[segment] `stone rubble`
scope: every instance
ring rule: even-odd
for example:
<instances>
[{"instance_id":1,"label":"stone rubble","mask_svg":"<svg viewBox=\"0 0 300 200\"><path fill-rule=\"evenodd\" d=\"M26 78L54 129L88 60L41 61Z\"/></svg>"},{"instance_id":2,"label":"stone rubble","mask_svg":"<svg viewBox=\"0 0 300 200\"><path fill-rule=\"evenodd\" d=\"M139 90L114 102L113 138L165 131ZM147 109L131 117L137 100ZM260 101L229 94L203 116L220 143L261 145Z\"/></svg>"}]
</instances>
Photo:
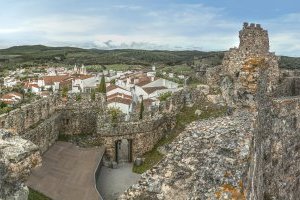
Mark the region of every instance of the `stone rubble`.
<instances>
[{"instance_id":1,"label":"stone rubble","mask_svg":"<svg viewBox=\"0 0 300 200\"><path fill-rule=\"evenodd\" d=\"M163 160L154 167L143 174L141 179L137 184L130 187L123 195L119 197L120 200L127 199L198 199L202 200L213 199L244 199L243 187L245 175L250 154L250 149L252 138L252 124L253 116L244 110L231 116L222 117L203 121L197 121L190 124L176 139L173 143L169 144L169 151Z\"/></svg>"},{"instance_id":2,"label":"stone rubble","mask_svg":"<svg viewBox=\"0 0 300 200\"><path fill-rule=\"evenodd\" d=\"M27 199L28 189L23 183L26 180L30 173L31 169L41 164L41 159L38 147L31 142L27 140L25 140L18 136L15 136L11 133L5 130L0 130L0 186L0 200L20 200Z\"/></svg>"}]
</instances>

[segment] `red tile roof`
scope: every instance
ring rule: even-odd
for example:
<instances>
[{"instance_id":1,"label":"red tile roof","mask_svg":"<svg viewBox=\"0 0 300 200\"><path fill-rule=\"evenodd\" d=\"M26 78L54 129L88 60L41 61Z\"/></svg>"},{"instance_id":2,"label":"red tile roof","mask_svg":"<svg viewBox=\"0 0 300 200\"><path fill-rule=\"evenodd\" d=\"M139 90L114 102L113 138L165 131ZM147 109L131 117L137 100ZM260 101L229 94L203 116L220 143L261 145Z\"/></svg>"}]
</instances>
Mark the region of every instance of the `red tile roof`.
<instances>
[{"instance_id":1,"label":"red tile roof","mask_svg":"<svg viewBox=\"0 0 300 200\"><path fill-rule=\"evenodd\" d=\"M106 89L107 93L108 92L118 88L126 91L129 91L119 86L112 84L106 87Z\"/></svg>"},{"instance_id":2,"label":"red tile roof","mask_svg":"<svg viewBox=\"0 0 300 200\"><path fill-rule=\"evenodd\" d=\"M120 93L117 93L107 96L107 100L112 99L118 97L126 99L128 99L132 100L132 96L131 96L124 94Z\"/></svg>"},{"instance_id":3,"label":"red tile roof","mask_svg":"<svg viewBox=\"0 0 300 200\"><path fill-rule=\"evenodd\" d=\"M107 104L114 103L120 103L128 105L130 105L132 101L133 100L121 98L120 97L116 97L116 98L111 99L107 101L109 103Z\"/></svg>"},{"instance_id":4,"label":"red tile roof","mask_svg":"<svg viewBox=\"0 0 300 200\"><path fill-rule=\"evenodd\" d=\"M148 94L150 94L156 91L160 90L167 89L167 87L161 86L159 87L149 87L141 88Z\"/></svg>"},{"instance_id":5,"label":"red tile roof","mask_svg":"<svg viewBox=\"0 0 300 200\"><path fill-rule=\"evenodd\" d=\"M107 85L106 90L108 92L118 88L116 85L112 84L108 86Z\"/></svg>"},{"instance_id":6,"label":"red tile roof","mask_svg":"<svg viewBox=\"0 0 300 200\"><path fill-rule=\"evenodd\" d=\"M30 84L31 87L34 87L39 88L38 84Z\"/></svg>"},{"instance_id":7,"label":"red tile roof","mask_svg":"<svg viewBox=\"0 0 300 200\"><path fill-rule=\"evenodd\" d=\"M55 81L56 82L61 82L70 77L67 75L61 75L59 76L46 76L42 78L44 81L46 86L47 85L53 85Z\"/></svg>"},{"instance_id":8,"label":"red tile roof","mask_svg":"<svg viewBox=\"0 0 300 200\"><path fill-rule=\"evenodd\" d=\"M0 98L3 99L11 99L16 96L19 96L17 97L22 98L22 94L16 92L12 92L10 93L5 94Z\"/></svg>"},{"instance_id":9,"label":"red tile roof","mask_svg":"<svg viewBox=\"0 0 300 200\"><path fill-rule=\"evenodd\" d=\"M89 78L93 77L94 76L90 75L76 74L78 75L74 75L74 78L83 80Z\"/></svg>"},{"instance_id":10,"label":"red tile roof","mask_svg":"<svg viewBox=\"0 0 300 200\"><path fill-rule=\"evenodd\" d=\"M14 104L16 102L12 100L0 100L1 101L5 103L6 104Z\"/></svg>"},{"instance_id":11,"label":"red tile roof","mask_svg":"<svg viewBox=\"0 0 300 200\"><path fill-rule=\"evenodd\" d=\"M39 88L38 84L30 82L25 82L24 84L24 88L28 88L27 89L34 87Z\"/></svg>"},{"instance_id":12,"label":"red tile roof","mask_svg":"<svg viewBox=\"0 0 300 200\"><path fill-rule=\"evenodd\" d=\"M136 85L141 87L145 85L150 83L152 81L150 80L141 80L143 81L138 81L140 82L136 83Z\"/></svg>"},{"instance_id":13,"label":"red tile roof","mask_svg":"<svg viewBox=\"0 0 300 200\"><path fill-rule=\"evenodd\" d=\"M11 92L8 94L14 94L12 95L18 96L22 98L23 95L21 93L15 92Z\"/></svg>"}]
</instances>

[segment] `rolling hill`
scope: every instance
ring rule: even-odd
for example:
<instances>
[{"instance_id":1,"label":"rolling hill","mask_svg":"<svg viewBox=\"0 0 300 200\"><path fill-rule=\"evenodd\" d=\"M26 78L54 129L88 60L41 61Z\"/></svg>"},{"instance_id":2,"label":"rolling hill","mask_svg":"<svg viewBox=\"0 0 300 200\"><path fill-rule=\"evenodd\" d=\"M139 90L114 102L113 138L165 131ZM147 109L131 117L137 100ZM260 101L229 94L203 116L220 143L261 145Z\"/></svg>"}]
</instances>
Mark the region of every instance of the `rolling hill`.
<instances>
[{"instance_id":1,"label":"rolling hill","mask_svg":"<svg viewBox=\"0 0 300 200\"><path fill-rule=\"evenodd\" d=\"M19 66L28 67L38 65L53 65L60 64L69 65L80 64L91 65L98 64L102 65L109 64L136 64L148 66L154 64L162 64L171 66L181 64L191 64L195 57L209 61L211 66L221 64L224 54L224 52L183 51L173 51L151 50L144 50L122 49L110 50L86 49L71 47L49 47L41 45L34 45L32 46L16 46L0 50L0 61L1 69L9 68L12 69ZM280 67L289 69L300 68L300 58L290 57L283 56L280 61Z\"/></svg>"}]
</instances>

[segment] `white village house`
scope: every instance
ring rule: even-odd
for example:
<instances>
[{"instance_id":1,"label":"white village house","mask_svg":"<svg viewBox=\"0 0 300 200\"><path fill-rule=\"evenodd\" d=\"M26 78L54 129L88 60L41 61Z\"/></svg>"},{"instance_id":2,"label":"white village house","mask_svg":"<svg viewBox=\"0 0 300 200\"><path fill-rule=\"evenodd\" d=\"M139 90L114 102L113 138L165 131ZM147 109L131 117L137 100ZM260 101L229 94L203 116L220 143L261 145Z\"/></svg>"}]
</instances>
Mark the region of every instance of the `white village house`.
<instances>
[{"instance_id":1,"label":"white village house","mask_svg":"<svg viewBox=\"0 0 300 200\"><path fill-rule=\"evenodd\" d=\"M1 96L0 101L4 102L5 103L10 106L12 106L18 103L22 100L23 96L22 98L22 94L15 92L12 92L2 95L2 98Z\"/></svg>"},{"instance_id":2,"label":"white village house","mask_svg":"<svg viewBox=\"0 0 300 200\"><path fill-rule=\"evenodd\" d=\"M125 89L115 85L111 85L107 87L107 91L106 91L108 107L111 107L120 109L123 113L128 115L128 114L132 112L133 106L132 108L133 102L133 97L131 92Z\"/></svg>"}]
</instances>

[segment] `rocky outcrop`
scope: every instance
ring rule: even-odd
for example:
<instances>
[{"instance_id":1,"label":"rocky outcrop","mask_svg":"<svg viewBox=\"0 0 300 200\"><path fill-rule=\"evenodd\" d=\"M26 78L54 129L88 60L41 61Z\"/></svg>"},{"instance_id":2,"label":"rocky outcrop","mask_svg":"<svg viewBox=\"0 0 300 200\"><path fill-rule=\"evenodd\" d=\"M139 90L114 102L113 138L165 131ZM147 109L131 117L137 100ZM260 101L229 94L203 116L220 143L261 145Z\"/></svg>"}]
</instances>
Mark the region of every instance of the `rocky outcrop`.
<instances>
[{"instance_id":1,"label":"rocky outcrop","mask_svg":"<svg viewBox=\"0 0 300 200\"><path fill-rule=\"evenodd\" d=\"M243 188L246 181L246 175L250 153L250 149L252 138L252 124L253 116L247 112L241 112L229 117L222 117L211 120L199 121L191 123L178 137L174 142L169 145L168 149L170 149L165 158L157 166L143 174L141 180L126 191L119 199L204 199L245 199L245 192Z\"/></svg>"},{"instance_id":2,"label":"rocky outcrop","mask_svg":"<svg viewBox=\"0 0 300 200\"><path fill-rule=\"evenodd\" d=\"M9 200L23 200L27 199L28 190L24 183L26 179L29 175L31 169L41 164L41 159L38 147L31 142L23 139L18 136L15 136L11 133L7 131L0 129L0 186L0 199Z\"/></svg>"}]
</instances>

